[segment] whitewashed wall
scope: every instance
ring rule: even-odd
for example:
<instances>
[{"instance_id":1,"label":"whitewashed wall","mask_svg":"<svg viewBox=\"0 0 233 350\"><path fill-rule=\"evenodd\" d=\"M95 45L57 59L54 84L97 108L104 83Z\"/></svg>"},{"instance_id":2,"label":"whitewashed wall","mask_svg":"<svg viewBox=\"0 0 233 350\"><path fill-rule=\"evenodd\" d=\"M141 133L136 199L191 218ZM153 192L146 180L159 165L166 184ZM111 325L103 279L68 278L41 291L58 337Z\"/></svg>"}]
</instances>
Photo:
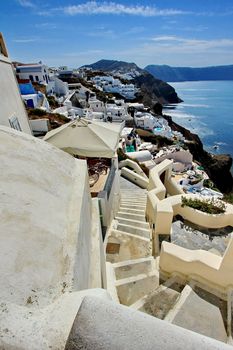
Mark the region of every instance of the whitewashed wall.
<instances>
[{"instance_id":1,"label":"whitewashed wall","mask_svg":"<svg viewBox=\"0 0 233 350\"><path fill-rule=\"evenodd\" d=\"M9 118L13 117L17 117L22 131L26 133L31 134L31 130L29 124L28 118L19 90L14 71L10 61L8 58L0 55L0 125L11 127L9 122Z\"/></svg>"}]
</instances>

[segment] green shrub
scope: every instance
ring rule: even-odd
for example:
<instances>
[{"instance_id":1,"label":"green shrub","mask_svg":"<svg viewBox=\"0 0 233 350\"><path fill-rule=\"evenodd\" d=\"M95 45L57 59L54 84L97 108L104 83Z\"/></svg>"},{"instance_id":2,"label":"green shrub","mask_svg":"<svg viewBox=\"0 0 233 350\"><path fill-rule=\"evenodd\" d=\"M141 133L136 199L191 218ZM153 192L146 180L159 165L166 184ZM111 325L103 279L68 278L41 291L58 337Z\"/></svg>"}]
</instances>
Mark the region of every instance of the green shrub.
<instances>
[{"instance_id":1,"label":"green shrub","mask_svg":"<svg viewBox=\"0 0 233 350\"><path fill-rule=\"evenodd\" d=\"M197 198L195 199L191 198L187 198L182 196L182 202L181 206L183 207L188 206L194 209L199 210L206 213L211 214L221 214L225 212L226 208L226 206L222 201L213 199L201 200Z\"/></svg>"}]
</instances>

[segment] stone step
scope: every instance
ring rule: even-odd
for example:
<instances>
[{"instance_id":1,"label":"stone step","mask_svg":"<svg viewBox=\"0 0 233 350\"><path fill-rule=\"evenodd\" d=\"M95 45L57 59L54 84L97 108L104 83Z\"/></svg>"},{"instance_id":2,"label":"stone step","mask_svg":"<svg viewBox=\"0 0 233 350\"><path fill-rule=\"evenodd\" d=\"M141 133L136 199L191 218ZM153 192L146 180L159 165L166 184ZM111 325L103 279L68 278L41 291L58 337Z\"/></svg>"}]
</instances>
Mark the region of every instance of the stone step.
<instances>
[{"instance_id":1,"label":"stone step","mask_svg":"<svg viewBox=\"0 0 233 350\"><path fill-rule=\"evenodd\" d=\"M141 196L121 196L120 199L122 201L131 201L142 202L146 203L147 199L147 197Z\"/></svg>"},{"instance_id":2,"label":"stone step","mask_svg":"<svg viewBox=\"0 0 233 350\"><path fill-rule=\"evenodd\" d=\"M149 257L145 258L137 259L125 261L113 264L112 265L114 269L116 278L117 280L126 278L145 273L147 274L151 272L155 272L156 270L155 265L155 261L153 257Z\"/></svg>"},{"instance_id":3,"label":"stone step","mask_svg":"<svg viewBox=\"0 0 233 350\"><path fill-rule=\"evenodd\" d=\"M210 337L227 343L227 335L226 330L223 319L223 315L224 313L222 307L223 304L217 301L218 298L212 295L210 298L210 293L202 292L188 285L186 285L181 294L179 298L174 306L166 316L165 320L179 326Z\"/></svg>"},{"instance_id":4,"label":"stone step","mask_svg":"<svg viewBox=\"0 0 233 350\"><path fill-rule=\"evenodd\" d=\"M118 211L117 215L116 216L125 218L130 219L134 219L136 220L145 222L146 221L145 216L145 215L134 214L132 213L127 213L122 211Z\"/></svg>"},{"instance_id":5,"label":"stone step","mask_svg":"<svg viewBox=\"0 0 233 350\"><path fill-rule=\"evenodd\" d=\"M145 210L143 209L137 209L126 207L124 207L120 206L119 211L127 213L129 213L143 215L145 214Z\"/></svg>"},{"instance_id":6,"label":"stone step","mask_svg":"<svg viewBox=\"0 0 233 350\"><path fill-rule=\"evenodd\" d=\"M145 237L150 239L151 237L151 230L149 229L142 228L135 225L131 225L119 223L117 225L117 230L118 230L134 234L135 235L142 236L140 237Z\"/></svg>"},{"instance_id":7,"label":"stone step","mask_svg":"<svg viewBox=\"0 0 233 350\"><path fill-rule=\"evenodd\" d=\"M134 303L139 299L146 295L158 287L159 283L159 274L154 272L150 272L147 274L141 274L131 277L119 280L116 281L116 287L119 300L121 303L128 306Z\"/></svg>"},{"instance_id":8,"label":"stone step","mask_svg":"<svg viewBox=\"0 0 233 350\"><path fill-rule=\"evenodd\" d=\"M116 216L115 219L120 223L128 225L136 225L138 227L147 228L145 229L150 229L149 223L147 222L140 221L132 219L129 219L118 216Z\"/></svg>"},{"instance_id":9,"label":"stone step","mask_svg":"<svg viewBox=\"0 0 233 350\"><path fill-rule=\"evenodd\" d=\"M135 190L134 189L126 191L121 189L120 190L120 194L123 195L132 195L143 196L147 196L148 192L147 191Z\"/></svg>"},{"instance_id":10,"label":"stone step","mask_svg":"<svg viewBox=\"0 0 233 350\"><path fill-rule=\"evenodd\" d=\"M113 229L108 235L107 239L106 256L106 261L113 263L129 260L148 257L152 255L152 245L150 239L129 233Z\"/></svg>"},{"instance_id":11,"label":"stone step","mask_svg":"<svg viewBox=\"0 0 233 350\"><path fill-rule=\"evenodd\" d=\"M122 196L137 196L141 197L139 196L144 196L146 197L148 193L143 191L133 190L128 191L120 190L121 197Z\"/></svg>"},{"instance_id":12,"label":"stone step","mask_svg":"<svg viewBox=\"0 0 233 350\"><path fill-rule=\"evenodd\" d=\"M174 276L162 284L145 298L135 305L133 307L152 316L162 319L164 319L171 308L172 308L179 297L183 286L176 284L176 280Z\"/></svg>"},{"instance_id":13,"label":"stone step","mask_svg":"<svg viewBox=\"0 0 233 350\"><path fill-rule=\"evenodd\" d=\"M147 194L148 192L147 190L139 188L135 188L129 189L125 188L121 188L121 193L128 194L132 193L133 191L133 193L142 194Z\"/></svg>"},{"instance_id":14,"label":"stone step","mask_svg":"<svg viewBox=\"0 0 233 350\"><path fill-rule=\"evenodd\" d=\"M146 202L138 201L120 201L120 206L135 207L135 208L138 207L145 210L146 208Z\"/></svg>"},{"instance_id":15,"label":"stone step","mask_svg":"<svg viewBox=\"0 0 233 350\"><path fill-rule=\"evenodd\" d=\"M143 192L136 191L132 190L127 192L122 192L124 191L120 190L120 196L123 197L132 197L145 198L147 197L147 193Z\"/></svg>"},{"instance_id":16,"label":"stone step","mask_svg":"<svg viewBox=\"0 0 233 350\"><path fill-rule=\"evenodd\" d=\"M133 201L146 203L147 199L147 197L136 196L132 197L126 196L127 197L122 196L120 197L121 201L127 201L131 202Z\"/></svg>"},{"instance_id":17,"label":"stone step","mask_svg":"<svg viewBox=\"0 0 233 350\"><path fill-rule=\"evenodd\" d=\"M147 197L147 195L142 194L138 194L131 192L131 194L122 194L121 192L120 197L120 198L125 199L130 199L134 198L132 199L136 198L141 199L139 198L144 199L148 198Z\"/></svg>"},{"instance_id":18,"label":"stone step","mask_svg":"<svg viewBox=\"0 0 233 350\"><path fill-rule=\"evenodd\" d=\"M138 204L134 202L120 202L120 207L125 208L129 207L130 208L142 210L144 210L144 212L146 208L146 204L142 204L138 203Z\"/></svg>"}]
</instances>

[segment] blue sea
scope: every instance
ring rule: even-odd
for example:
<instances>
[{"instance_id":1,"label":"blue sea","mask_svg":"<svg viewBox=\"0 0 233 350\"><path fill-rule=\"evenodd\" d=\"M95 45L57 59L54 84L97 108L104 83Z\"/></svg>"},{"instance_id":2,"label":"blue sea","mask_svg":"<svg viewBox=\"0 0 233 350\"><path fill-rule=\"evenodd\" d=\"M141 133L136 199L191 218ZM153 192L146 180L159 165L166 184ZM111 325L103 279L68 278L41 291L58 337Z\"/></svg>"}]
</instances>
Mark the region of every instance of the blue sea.
<instances>
[{"instance_id":1,"label":"blue sea","mask_svg":"<svg viewBox=\"0 0 233 350\"><path fill-rule=\"evenodd\" d=\"M194 82L186 81L188 82L170 83L169 84L174 87L179 96L184 102L176 105L172 105L169 109L164 110L165 114L172 116L174 121L190 130L192 132L198 134L204 145L204 148L208 151L216 154L225 153L230 154L233 158L233 81L200 81Z\"/></svg>"}]
</instances>

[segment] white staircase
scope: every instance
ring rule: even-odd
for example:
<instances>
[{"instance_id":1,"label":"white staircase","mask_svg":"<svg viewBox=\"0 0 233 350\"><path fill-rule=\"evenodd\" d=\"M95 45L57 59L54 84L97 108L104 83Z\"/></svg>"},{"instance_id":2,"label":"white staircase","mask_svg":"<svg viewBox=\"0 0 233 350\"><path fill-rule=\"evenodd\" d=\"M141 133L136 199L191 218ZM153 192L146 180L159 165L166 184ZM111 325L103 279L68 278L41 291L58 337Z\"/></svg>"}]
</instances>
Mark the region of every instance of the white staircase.
<instances>
[{"instance_id":1,"label":"white staircase","mask_svg":"<svg viewBox=\"0 0 233 350\"><path fill-rule=\"evenodd\" d=\"M113 298L123 304L169 322L222 341L227 342L226 324L222 321L225 319L224 310L225 305L221 300L210 295L206 292L201 291L194 285L187 285L177 276L172 277L162 283L159 279L159 257L155 259L152 255L151 229L145 218L145 212L147 195L147 191L129 183L127 180L121 180L121 199L118 211L107 234L107 245L106 256L108 267L108 289Z\"/></svg>"}]
</instances>

